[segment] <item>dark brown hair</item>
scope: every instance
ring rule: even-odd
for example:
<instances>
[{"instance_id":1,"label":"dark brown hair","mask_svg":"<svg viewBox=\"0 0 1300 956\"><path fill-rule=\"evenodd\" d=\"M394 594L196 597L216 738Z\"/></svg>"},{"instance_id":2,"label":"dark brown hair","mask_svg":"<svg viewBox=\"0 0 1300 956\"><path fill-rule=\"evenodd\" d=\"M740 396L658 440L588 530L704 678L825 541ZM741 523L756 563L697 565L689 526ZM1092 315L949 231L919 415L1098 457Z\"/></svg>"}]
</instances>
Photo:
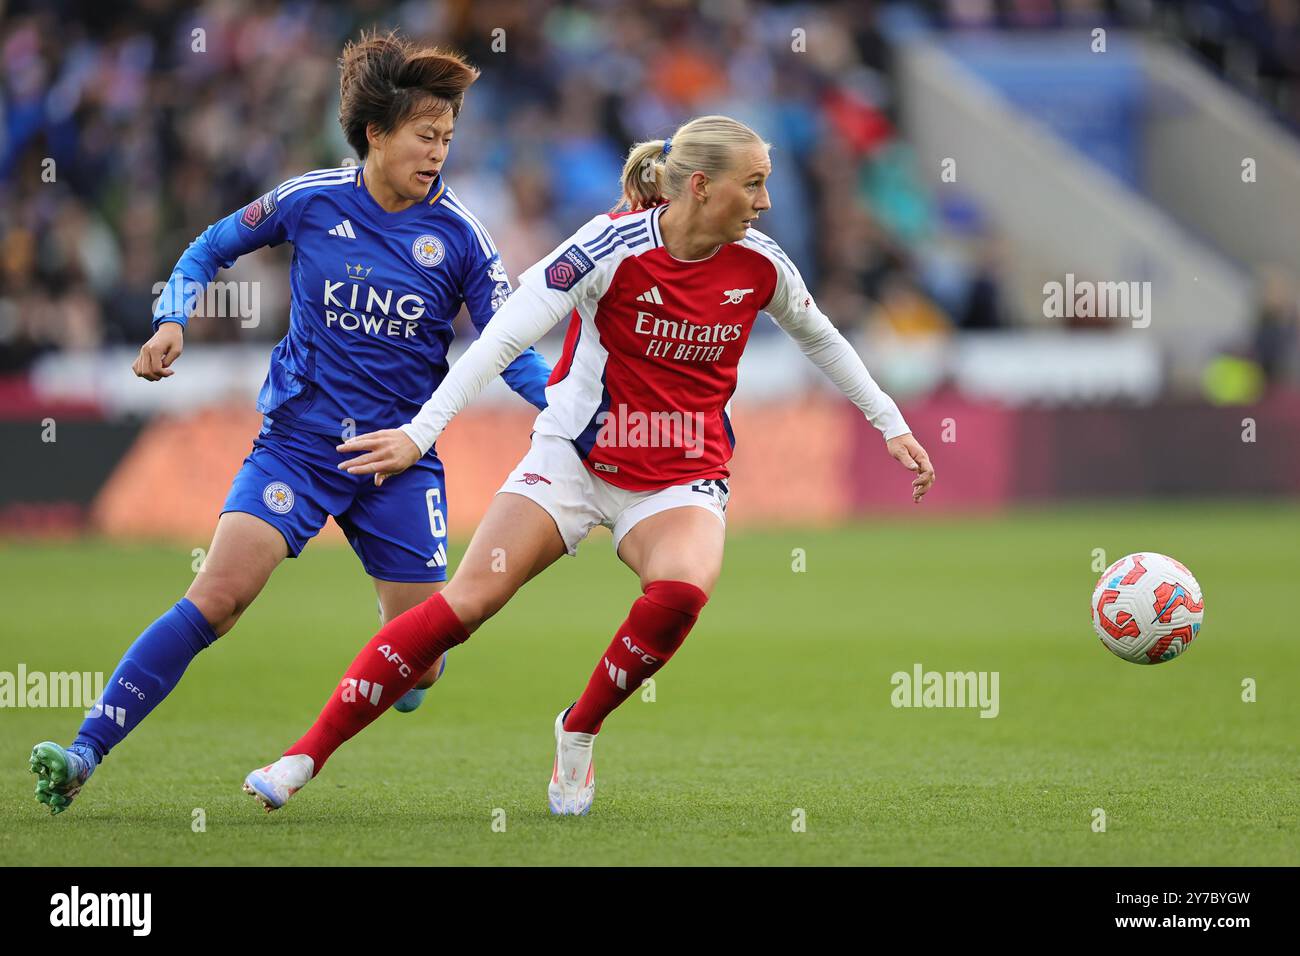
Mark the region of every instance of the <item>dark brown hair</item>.
<instances>
[{"instance_id":1,"label":"dark brown hair","mask_svg":"<svg viewBox=\"0 0 1300 956\"><path fill-rule=\"evenodd\" d=\"M348 142L363 160L368 154L367 126L372 123L384 134L391 133L413 116L425 113L440 115L450 108L454 117L459 115L466 90L479 77L479 71L457 54L434 47L420 47L393 31L383 35L362 33L359 40L345 44L339 63L341 71L339 121Z\"/></svg>"}]
</instances>

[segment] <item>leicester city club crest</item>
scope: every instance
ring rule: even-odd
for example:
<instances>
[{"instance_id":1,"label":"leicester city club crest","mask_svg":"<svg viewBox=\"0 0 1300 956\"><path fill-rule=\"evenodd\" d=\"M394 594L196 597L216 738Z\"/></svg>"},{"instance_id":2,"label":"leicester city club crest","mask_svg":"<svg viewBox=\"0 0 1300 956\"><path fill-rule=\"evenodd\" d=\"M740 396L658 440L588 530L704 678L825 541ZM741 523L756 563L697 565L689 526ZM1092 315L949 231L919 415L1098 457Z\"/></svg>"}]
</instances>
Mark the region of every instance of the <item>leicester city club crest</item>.
<instances>
[{"instance_id":1,"label":"leicester city club crest","mask_svg":"<svg viewBox=\"0 0 1300 956\"><path fill-rule=\"evenodd\" d=\"M417 263L427 267L437 266L444 258L445 250L443 242L437 237L430 234L425 234L416 239L412 247L413 256Z\"/></svg>"},{"instance_id":2,"label":"leicester city club crest","mask_svg":"<svg viewBox=\"0 0 1300 956\"><path fill-rule=\"evenodd\" d=\"M264 504L272 511L278 514L285 514L292 509L294 502L294 493L285 482L275 481L266 486L263 493Z\"/></svg>"}]
</instances>

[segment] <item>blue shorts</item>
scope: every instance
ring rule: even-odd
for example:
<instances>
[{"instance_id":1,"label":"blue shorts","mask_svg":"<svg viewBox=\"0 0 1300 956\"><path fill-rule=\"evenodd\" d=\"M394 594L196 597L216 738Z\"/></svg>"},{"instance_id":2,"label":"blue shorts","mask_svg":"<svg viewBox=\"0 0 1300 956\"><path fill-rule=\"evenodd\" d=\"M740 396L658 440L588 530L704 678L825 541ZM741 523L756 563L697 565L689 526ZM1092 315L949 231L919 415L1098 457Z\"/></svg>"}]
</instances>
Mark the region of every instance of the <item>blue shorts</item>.
<instances>
[{"instance_id":1,"label":"blue shorts","mask_svg":"<svg viewBox=\"0 0 1300 956\"><path fill-rule=\"evenodd\" d=\"M233 482L221 512L248 512L274 526L284 536L291 557L296 557L323 526L328 516L335 517L370 577L394 582L441 582L447 579L446 519L447 506L443 464L433 455L425 456L408 470L376 487L372 475L354 476L336 468L347 457L334 450L340 439L273 426L263 429Z\"/></svg>"}]
</instances>

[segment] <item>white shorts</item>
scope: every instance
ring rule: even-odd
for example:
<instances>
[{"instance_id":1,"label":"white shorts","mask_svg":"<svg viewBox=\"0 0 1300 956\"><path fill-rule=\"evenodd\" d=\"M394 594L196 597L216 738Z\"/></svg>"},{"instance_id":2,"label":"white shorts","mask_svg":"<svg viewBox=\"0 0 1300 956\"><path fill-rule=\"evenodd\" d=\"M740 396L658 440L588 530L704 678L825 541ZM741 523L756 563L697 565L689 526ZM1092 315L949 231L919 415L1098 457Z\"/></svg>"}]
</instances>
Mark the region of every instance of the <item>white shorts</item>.
<instances>
[{"instance_id":1,"label":"white shorts","mask_svg":"<svg viewBox=\"0 0 1300 956\"><path fill-rule=\"evenodd\" d=\"M658 490L628 491L601 479L588 470L570 441L559 437L534 433L529 451L497 492L524 495L539 504L555 521L569 554L575 554L578 545L597 524L612 529L615 551L623 538L638 522L664 511L685 506L701 507L716 515L724 524L729 491L726 479L702 479Z\"/></svg>"}]
</instances>

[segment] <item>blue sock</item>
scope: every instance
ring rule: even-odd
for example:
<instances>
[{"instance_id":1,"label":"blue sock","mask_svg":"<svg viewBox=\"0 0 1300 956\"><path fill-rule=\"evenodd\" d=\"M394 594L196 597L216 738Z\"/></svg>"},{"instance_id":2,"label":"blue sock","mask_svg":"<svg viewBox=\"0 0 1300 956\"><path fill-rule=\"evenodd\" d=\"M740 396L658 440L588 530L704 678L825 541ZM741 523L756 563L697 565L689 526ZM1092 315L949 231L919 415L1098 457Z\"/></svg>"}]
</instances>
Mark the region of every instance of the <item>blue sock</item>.
<instances>
[{"instance_id":1,"label":"blue sock","mask_svg":"<svg viewBox=\"0 0 1300 956\"><path fill-rule=\"evenodd\" d=\"M83 774L83 780L88 778L98 765L100 758L98 751L88 743L74 743L66 749L71 753L79 757L85 762L86 768Z\"/></svg>"},{"instance_id":2,"label":"blue sock","mask_svg":"<svg viewBox=\"0 0 1300 956\"><path fill-rule=\"evenodd\" d=\"M100 759L130 733L176 686L190 661L218 637L193 603L184 597L149 626L130 647L111 676L104 692L83 723L72 746L80 750L91 748Z\"/></svg>"}]
</instances>

